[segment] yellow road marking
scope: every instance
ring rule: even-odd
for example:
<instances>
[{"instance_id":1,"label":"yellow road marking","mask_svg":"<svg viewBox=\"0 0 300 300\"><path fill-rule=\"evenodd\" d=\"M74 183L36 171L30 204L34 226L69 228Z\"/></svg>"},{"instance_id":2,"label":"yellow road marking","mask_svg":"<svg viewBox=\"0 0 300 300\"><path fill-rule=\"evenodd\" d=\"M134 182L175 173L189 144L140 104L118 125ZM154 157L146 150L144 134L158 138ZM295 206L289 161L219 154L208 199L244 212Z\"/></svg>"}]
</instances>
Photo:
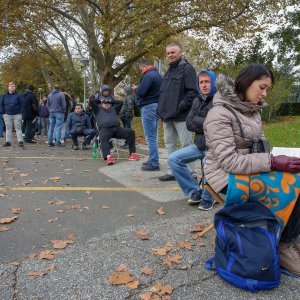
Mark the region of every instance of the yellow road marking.
<instances>
[{"instance_id":1,"label":"yellow road marking","mask_svg":"<svg viewBox=\"0 0 300 300\"><path fill-rule=\"evenodd\" d=\"M179 190L179 186L159 187L71 187L67 186L59 187L37 187L29 186L27 187L0 187L1 192L2 191L149 191L170 190Z\"/></svg>"},{"instance_id":2,"label":"yellow road marking","mask_svg":"<svg viewBox=\"0 0 300 300\"><path fill-rule=\"evenodd\" d=\"M58 160L56 159L63 160L92 160L92 158L90 157L62 157L64 156L58 157L51 157L53 156L48 157L42 156L16 156L14 157L0 157L0 159L51 159ZM115 158L114 156L114 160L128 160L128 158L127 157L123 158ZM145 157L145 155L139 154L140 157ZM102 161L101 157L100 159L99 157L98 160Z\"/></svg>"}]
</instances>

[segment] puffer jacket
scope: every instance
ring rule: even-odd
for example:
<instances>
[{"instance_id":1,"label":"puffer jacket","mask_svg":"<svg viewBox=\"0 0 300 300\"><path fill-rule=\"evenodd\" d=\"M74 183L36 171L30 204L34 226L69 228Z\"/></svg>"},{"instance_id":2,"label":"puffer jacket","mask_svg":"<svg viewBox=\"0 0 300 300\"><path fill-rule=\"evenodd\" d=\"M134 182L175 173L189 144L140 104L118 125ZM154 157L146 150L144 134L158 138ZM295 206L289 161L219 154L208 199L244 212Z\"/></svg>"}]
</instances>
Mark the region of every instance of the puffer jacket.
<instances>
[{"instance_id":1,"label":"puffer jacket","mask_svg":"<svg viewBox=\"0 0 300 300\"><path fill-rule=\"evenodd\" d=\"M227 186L230 173L239 174L248 174L268 172L271 171L271 157L269 153L249 153L254 139L263 137L260 110L267 104L263 102L259 105L241 101L234 91L234 83L230 78L220 75L217 80L216 86L218 91L215 95L213 100L214 106L208 113L204 123L204 130L207 148L206 153L205 175L208 182L217 193ZM235 115L221 104L226 104L232 108L236 113L242 125L244 133L245 139L243 138Z\"/></svg>"}]
</instances>

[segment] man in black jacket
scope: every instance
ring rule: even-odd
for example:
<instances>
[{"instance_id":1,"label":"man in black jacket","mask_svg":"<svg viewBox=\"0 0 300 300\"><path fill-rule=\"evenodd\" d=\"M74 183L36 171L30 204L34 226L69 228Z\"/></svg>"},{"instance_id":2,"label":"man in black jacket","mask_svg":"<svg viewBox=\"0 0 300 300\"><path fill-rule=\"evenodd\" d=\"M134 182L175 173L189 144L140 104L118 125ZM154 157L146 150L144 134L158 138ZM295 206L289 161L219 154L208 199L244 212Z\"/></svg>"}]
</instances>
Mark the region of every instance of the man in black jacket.
<instances>
[{"instance_id":1,"label":"man in black jacket","mask_svg":"<svg viewBox=\"0 0 300 300\"><path fill-rule=\"evenodd\" d=\"M95 98L90 102L92 110L95 116L95 120L98 128L102 154L108 165L112 165L114 162L113 158L110 152L110 146L109 142L111 138L124 139L129 146L129 154L128 159L136 161L140 159L136 153L135 140L135 134L134 130L127 128L122 128L120 125L119 118L118 114L123 105L123 101L113 100L108 98L100 100Z\"/></svg>"},{"instance_id":2,"label":"man in black jacket","mask_svg":"<svg viewBox=\"0 0 300 300\"><path fill-rule=\"evenodd\" d=\"M158 115L163 119L164 141L167 149L168 155L177 150L178 137L183 148L192 144L192 133L187 130L185 121L192 105L193 100L198 94L195 83L196 81L196 74L194 68L182 57L183 55L181 48L179 44L169 44L166 48L167 59L169 63L169 67L163 78L158 107ZM159 177L160 181L165 181L176 180L169 167L166 175ZM196 176L196 169L195 164L189 164L191 173Z\"/></svg>"},{"instance_id":3,"label":"man in black jacket","mask_svg":"<svg viewBox=\"0 0 300 300\"><path fill-rule=\"evenodd\" d=\"M25 143L37 143L33 140L34 136L36 127L36 123L39 111L39 104L36 96L34 93L34 87L30 84L23 95L24 103L24 108L22 114L22 118L24 122L25 132Z\"/></svg>"},{"instance_id":4,"label":"man in black jacket","mask_svg":"<svg viewBox=\"0 0 300 300\"><path fill-rule=\"evenodd\" d=\"M168 159L168 164L172 171L186 198L189 197L188 204L199 204L199 209L204 210L210 210L213 206L213 197L205 190L201 191L198 183L193 177L187 167L187 163L193 162L198 159L203 160L205 156L206 143L203 128L203 124L207 114L213 105L213 97L216 91L215 82L216 76L211 70L201 70L198 74L199 95L194 99L192 107L187 117L186 122L188 130L195 133L195 137L194 144L171 153Z\"/></svg>"}]
</instances>

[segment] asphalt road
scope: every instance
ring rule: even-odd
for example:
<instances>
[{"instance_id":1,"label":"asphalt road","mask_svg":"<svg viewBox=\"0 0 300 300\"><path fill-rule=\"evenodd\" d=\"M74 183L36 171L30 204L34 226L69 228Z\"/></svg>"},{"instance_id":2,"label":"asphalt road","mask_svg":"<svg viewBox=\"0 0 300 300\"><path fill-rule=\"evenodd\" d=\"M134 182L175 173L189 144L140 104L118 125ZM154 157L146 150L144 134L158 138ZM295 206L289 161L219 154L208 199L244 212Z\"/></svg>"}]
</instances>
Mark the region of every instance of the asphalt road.
<instances>
[{"instance_id":1,"label":"asphalt road","mask_svg":"<svg viewBox=\"0 0 300 300\"><path fill-rule=\"evenodd\" d=\"M235 288L221 280L215 273L205 270L204 262L213 255L214 239L214 231L201 238L193 239L194 235L189 229L198 224L210 224L217 208L209 212L199 212L196 207L187 205L180 190L175 182L160 183L157 178L166 172L165 151L161 151L161 172L140 172L141 163L146 160L144 147L138 147L141 158L139 162L128 161L126 151L120 151L121 156L113 166L108 166L101 160L94 161L90 150L72 151L69 142L65 148L48 148L41 138L36 145L27 145L22 149L16 146L0 148L0 219L18 217L10 223L0 225L10 230L0 232L0 299L144 299L200 299L204 298L217 299L282 299L296 299L300 289L299 280L282 276L282 283L280 287L271 291L252 294ZM108 278L123 263L138 283L136 288L125 287L125 284L114 285L115 281ZM65 247L55 248L52 240L63 241ZM158 255L154 249L165 249L166 255ZM146 239L142 239L136 231L147 232ZM143 268L152 269L148 276L142 272ZM52 255L41 256L46 251L57 251ZM156 212L162 207L165 214L161 215ZM118 273L125 277L126 270Z\"/></svg>"}]
</instances>

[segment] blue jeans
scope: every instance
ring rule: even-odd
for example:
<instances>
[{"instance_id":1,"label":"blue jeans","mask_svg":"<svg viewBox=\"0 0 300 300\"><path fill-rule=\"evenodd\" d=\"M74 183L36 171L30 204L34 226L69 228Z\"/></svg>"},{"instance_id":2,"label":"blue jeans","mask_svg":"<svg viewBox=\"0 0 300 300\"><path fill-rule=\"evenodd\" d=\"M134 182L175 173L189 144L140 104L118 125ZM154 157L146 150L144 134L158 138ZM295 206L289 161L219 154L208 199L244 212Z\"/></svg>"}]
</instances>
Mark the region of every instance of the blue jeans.
<instances>
[{"instance_id":1,"label":"blue jeans","mask_svg":"<svg viewBox=\"0 0 300 300\"><path fill-rule=\"evenodd\" d=\"M4 136L3 135L3 126L2 113L0 113L0 137Z\"/></svg>"},{"instance_id":2,"label":"blue jeans","mask_svg":"<svg viewBox=\"0 0 300 300\"><path fill-rule=\"evenodd\" d=\"M148 144L149 150L149 157L148 161L150 165L155 166L159 166L158 140L157 135L158 122L159 118L157 112L158 103L151 103L153 104L146 105L141 108L141 112L142 122L144 130L144 133Z\"/></svg>"},{"instance_id":3,"label":"blue jeans","mask_svg":"<svg viewBox=\"0 0 300 300\"><path fill-rule=\"evenodd\" d=\"M49 122L48 139L48 143L51 144L53 143L53 139L54 127L55 129L55 134L56 144L60 144L61 137L61 133L62 127L64 120L64 113L50 113Z\"/></svg>"},{"instance_id":4,"label":"blue jeans","mask_svg":"<svg viewBox=\"0 0 300 300\"><path fill-rule=\"evenodd\" d=\"M182 190L185 196L186 197L190 197L192 193L200 190L198 183L193 177L188 168L186 164L192 162L196 161L197 159L204 160L205 155L205 151L200 151L194 143L193 145L188 146L171 153L168 158L168 164L171 170ZM205 189L204 189L201 196L203 200L211 202L213 198L209 192Z\"/></svg>"}]
</instances>

